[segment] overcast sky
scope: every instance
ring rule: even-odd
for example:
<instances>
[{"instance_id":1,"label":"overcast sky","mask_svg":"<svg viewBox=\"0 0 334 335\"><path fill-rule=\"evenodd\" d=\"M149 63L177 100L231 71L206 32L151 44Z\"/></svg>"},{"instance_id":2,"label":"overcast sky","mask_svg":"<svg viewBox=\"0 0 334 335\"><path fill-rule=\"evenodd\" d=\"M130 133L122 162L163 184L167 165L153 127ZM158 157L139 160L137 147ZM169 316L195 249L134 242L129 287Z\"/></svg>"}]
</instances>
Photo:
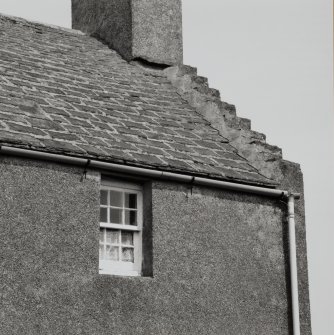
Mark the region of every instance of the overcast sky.
<instances>
[{"instance_id":1,"label":"overcast sky","mask_svg":"<svg viewBox=\"0 0 334 335\"><path fill-rule=\"evenodd\" d=\"M252 128L267 135L268 143L277 145L283 148L284 158L301 164L304 175L306 202L307 234L313 331L313 335L334 335L334 302L334 202L333 198L334 182L334 126L333 103L333 51L332 23L333 13L332 0L183 0L184 36L184 63L198 67L199 74L208 77L210 86L220 90L223 100L236 105L238 115L252 120ZM70 27L70 0L0 0L0 12L43 22Z\"/></svg>"}]
</instances>

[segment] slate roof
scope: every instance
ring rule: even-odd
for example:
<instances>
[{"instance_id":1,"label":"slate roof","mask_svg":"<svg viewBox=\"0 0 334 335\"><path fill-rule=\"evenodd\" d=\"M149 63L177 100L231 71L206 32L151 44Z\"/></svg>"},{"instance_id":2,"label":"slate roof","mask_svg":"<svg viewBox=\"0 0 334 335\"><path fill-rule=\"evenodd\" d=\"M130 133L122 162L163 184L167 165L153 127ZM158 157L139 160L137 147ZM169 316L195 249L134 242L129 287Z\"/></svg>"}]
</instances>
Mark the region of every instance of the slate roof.
<instances>
[{"instance_id":1,"label":"slate roof","mask_svg":"<svg viewBox=\"0 0 334 335\"><path fill-rule=\"evenodd\" d=\"M162 72L148 71L128 63L115 52L99 41L80 32L29 22L24 20L0 15L0 144L36 150L90 158L117 163L198 175L232 181L272 186L272 181L264 177L242 157L238 155L236 150L185 101L181 98Z\"/></svg>"}]
</instances>

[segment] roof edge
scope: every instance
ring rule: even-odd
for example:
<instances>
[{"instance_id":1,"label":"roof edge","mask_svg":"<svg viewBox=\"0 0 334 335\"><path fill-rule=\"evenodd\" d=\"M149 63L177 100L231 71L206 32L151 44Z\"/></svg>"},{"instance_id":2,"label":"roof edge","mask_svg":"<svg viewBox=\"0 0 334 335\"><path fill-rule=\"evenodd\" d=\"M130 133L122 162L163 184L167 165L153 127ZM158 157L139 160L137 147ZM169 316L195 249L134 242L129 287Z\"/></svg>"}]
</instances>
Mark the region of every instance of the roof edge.
<instances>
[{"instance_id":1,"label":"roof edge","mask_svg":"<svg viewBox=\"0 0 334 335\"><path fill-rule=\"evenodd\" d=\"M191 182L196 179L201 181L208 185L212 185L215 181L221 183L226 183L230 186L235 185L241 185L245 186L263 188L267 190L275 190L277 194L277 184L269 183L263 183L252 181L248 181L235 179L233 180L225 178L215 178L194 173L181 172L172 172L166 169L157 168L139 167L134 165L109 162L106 161L80 157L72 155L58 154L47 152L0 145L0 155L6 155L18 157L23 157L43 161L49 161L71 165L82 166L86 168L93 167L104 170L119 170L120 172L132 174L134 172L139 173L143 176L157 178L170 179L187 182Z\"/></svg>"},{"instance_id":2,"label":"roof edge","mask_svg":"<svg viewBox=\"0 0 334 335\"><path fill-rule=\"evenodd\" d=\"M237 116L236 110L235 106L221 100L220 93L218 90L209 87L208 79L204 77L198 76L196 68L190 66L182 65L170 67L164 70L167 77L171 83L177 90L178 94L192 106L214 129L218 130L219 134L225 137L229 140L229 144L235 148L241 156L257 169L262 176L274 180L279 184L284 177L280 167L280 163L283 159L281 148L267 143L265 135L251 129L251 120L243 118Z\"/></svg>"},{"instance_id":3,"label":"roof edge","mask_svg":"<svg viewBox=\"0 0 334 335\"><path fill-rule=\"evenodd\" d=\"M23 19L25 18L10 15L3 13L0 12L0 19L2 18L13 21L13 22L18 23L24 24L29 26L32 25L37 25L56 30L58 30L74 34L81 35L86 35L85 33L79 30L64 27L50 24L38 21L27 19Z\"/></svg>"}]
</instances>

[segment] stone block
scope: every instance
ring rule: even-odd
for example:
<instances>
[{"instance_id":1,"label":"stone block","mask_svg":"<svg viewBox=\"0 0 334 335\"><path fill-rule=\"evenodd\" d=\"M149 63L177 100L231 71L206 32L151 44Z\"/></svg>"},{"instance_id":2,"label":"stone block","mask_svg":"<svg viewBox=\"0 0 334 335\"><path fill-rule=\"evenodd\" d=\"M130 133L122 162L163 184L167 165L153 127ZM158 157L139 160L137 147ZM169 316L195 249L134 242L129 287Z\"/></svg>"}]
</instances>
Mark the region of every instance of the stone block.
<instances>
[{"instance_id":1,"label":"stone block","mask_svg":"<svg viewBox=\"0 0 334 335\"><path fill-rule=\"evenodd\" d=\"M119 53L127 60L142 60L146 62L164 65L182 64L183 57L182 36L182 23L181 0L95 0L72 0L72 24L73 28L90 34L102 40Z\"/></svg>"}]
</instances>

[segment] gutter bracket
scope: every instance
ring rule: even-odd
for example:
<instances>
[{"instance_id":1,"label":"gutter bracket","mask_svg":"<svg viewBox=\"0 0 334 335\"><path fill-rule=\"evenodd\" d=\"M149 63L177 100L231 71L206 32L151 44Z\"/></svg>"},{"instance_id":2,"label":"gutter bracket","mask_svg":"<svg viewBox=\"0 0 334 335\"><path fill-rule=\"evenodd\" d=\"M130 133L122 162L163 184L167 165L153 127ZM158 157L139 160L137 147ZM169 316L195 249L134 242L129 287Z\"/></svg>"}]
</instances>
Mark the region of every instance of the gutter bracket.
<instances>
[{"instance_id":1,"label":"gutter bracket","mask_svg":"<svg viewBox=\"0 0 334 335\"><path fill-rule=\"evenodd\" d=\"M83 173L80 180L82 183L84 179L87 179L87 175L89 164L90 166L91 161L92 160L88 159L86 164L85 164Z\"/></svg>"},{"instance_id":2,"label":"gutter bracket","mask_svg":"<svg viewBox=\"0 0 334 335\"><path fill-rule=\"evenodd\" d=\"M193 189L195 181L195 177L193 176L190 182L190 191L191 197L193 194Z\"/></svg>"}]
</instances>

